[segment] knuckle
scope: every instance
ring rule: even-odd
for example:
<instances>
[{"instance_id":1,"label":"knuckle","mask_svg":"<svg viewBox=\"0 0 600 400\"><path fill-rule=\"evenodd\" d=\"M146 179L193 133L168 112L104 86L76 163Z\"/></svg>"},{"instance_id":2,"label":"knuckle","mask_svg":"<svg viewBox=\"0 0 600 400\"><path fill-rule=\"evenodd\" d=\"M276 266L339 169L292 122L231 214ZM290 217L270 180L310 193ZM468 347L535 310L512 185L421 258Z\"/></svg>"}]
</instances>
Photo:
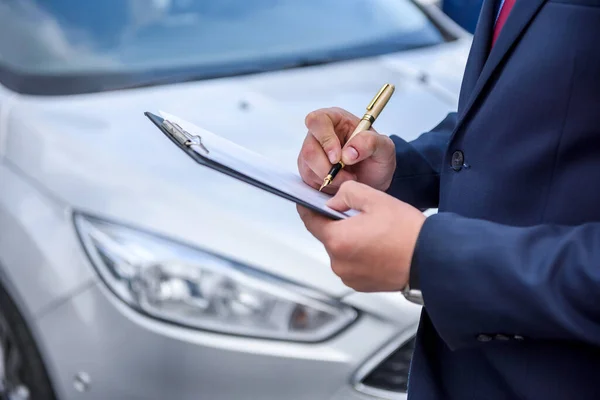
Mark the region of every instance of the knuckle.
<instances>
[{"instance_id":1,"label":"knuckle","mask_svg":"<svg viewBox=\"0 0 600 400\"><path fill-rule=\"evenodd\" d=\"M334 146L336 142L333 135L325 134L327 135L321 135L321 136L317 138L319 142L323 147L326 150Z\"/></svg>"},{"instance_id":2,"label":"knuckle","mask_svg":"<svg viewBox=\"0 0 600 400\"><path fill-rule=\"evenodd\" d=\"M335 261L332 261L331 264L331 268L334 273L335 274L343 280L345 279L345 276L343 264Z\"/></svg>"},{"instance_id":3,"label":"knuckle","mask_svg":"<svg viewBox=\"0 0 600 400\"><path fill-rule=\"evenodd\" d=\"M343 118L341 118L340 125L341 130L348 132L348 136L351 132L353 132L360 119L353 114L349 113L350 112L346 112L343 114Z\"/></svg>"},{"instance_id":4,"label":"knuckle","mask_svg":"<svg viewBox=\"0 0 600 400\"><path fill-rule=\"evenodd\" d=\"M344 109L340 107L337 106L329 108L329 111L332 113L337 114L341 116L345 116L349 113Z\"/></svg>"},{"instance_id":5,"label":"knuckle","mask_svg":"<svg viewBox=\"0 0 600 400\"><path fill-rule=\"evenodd\" d=\"M305 173L305 169L304 162L301 156L298 156L297 163L297 167L299 172L301 176Z\"/></svg>"},{"instance_id":6,"label":"knuckle","mask_svg":"<svg viewBox=\"0 0 600 400\"><path fill-rule=\"evenodd\" d=\"M322 113L322 110L320 109L308 113L305 118L305 124L308 128L315 120L317 120Z\"/></svg>"},{"instance_id":7,"label":"knuckle","mask_svg":"<svg viewBox=\"0 0 600 400\"><path fill-rule=\"evenodd\" d=\"M310 132L312 136L316 139L316 143L326 150L337 145L338 141L336 136L334 132L321 131L311 130Z\"/></svg>"},{"instance_id":8,"label":"knuckle","mask_svg":"<svg viewBox=\"0 0 600 400\"><path fill-rule=\"evenodd\" d=\"M348 250L348 246L346 242L343 238L337 236L333 236L333 237L328 238L327 243L328 248L331 254L335 256L336 257L339 255L343 255L346 250Z\"/></svg>"},{"instance_id":9,"label":"knuckle","mask_svg":"<svg viewBox=\"0 0 600 400\"><path fill-rule=\"evenodd\" d=\"M380 154L379 158L383 157L387 157L386 153L390 158L393 157L395 161L395 145L393 141L387 136L375 133L373 136L372 153L373 156Z\"/></svg>"},{"instance_id":10,"label":"knuckle","mask_svg":"<svg viewBox=\"0 0 600 400\"><path fill-rule=\"evenodd\" d=\"M390 149L395 149L395 144L393 140L388 136L384 135L379 135L378 133L378 138L380 138L382 145L381 143L381 147L392 148Z\"/></svg>"},{"instance_id":11,"label":"knuckle","mask_svg":"<svg viewBox=\"0 0 600 400\"><path fill-rule=\"evenodd\" d=\"M338 106L334 106L334 107L329 108L330 112L338 115L342 120L347 118L352 115L350 112L345 109Z\"/></svg>"},{"instance_id":12,"label":"knuckle","mask_svg":"<svg viewBox=\"0 0 600 400\"><path fill-rule=\"evenodd\" d=\"M340 277L340 280L341 278L343 284L357 291L360 291L361 286L360 282L352 278L346 277Z\"/></svg>"},{"instance_id":13,"label":"knuckle","mask_svg":"<svg viewBox=\"0 0 600 400\"><path fill-rule=\"evenodd\" d=\"M314 145L310 142L307 142L302 148L300 152L300 157L305 161L307 161L311 159L315 156L315 149Z\"/></svg>"},{"instance_id":14,"label":"knuckle","mask_svg":"<svg viewBox=\"0 0 600 400\"><path fill-rule=\"evenodd\" d=\"M300 174L304 181L309 180L313 180L308 178L312 177L310 173L311 171L308 167L304 161L300 161L298 165L298 169Z\"/></svg>"},{"instance_id":15,"label":"knuckle","mask_svg":"<svg viewBox=\"0 0 600 400\"><path fill-rule=\"evenodd\" d=\"M298 154L297 161L297 165L300 170L301 168L304 163L306 148L305 150L306 145L303 145L303 146Z\"/></svg>"},{"instance_id":16,"label":"knuckle","mask_svg":"<svg viewBox=\"0 0 600 400\"><path fill-rule=\"evenodd\" d=\"M305 227L308 229L307 213L305 209L303 207L297 206L297 211Z\"/></svg>"}]
</instances>

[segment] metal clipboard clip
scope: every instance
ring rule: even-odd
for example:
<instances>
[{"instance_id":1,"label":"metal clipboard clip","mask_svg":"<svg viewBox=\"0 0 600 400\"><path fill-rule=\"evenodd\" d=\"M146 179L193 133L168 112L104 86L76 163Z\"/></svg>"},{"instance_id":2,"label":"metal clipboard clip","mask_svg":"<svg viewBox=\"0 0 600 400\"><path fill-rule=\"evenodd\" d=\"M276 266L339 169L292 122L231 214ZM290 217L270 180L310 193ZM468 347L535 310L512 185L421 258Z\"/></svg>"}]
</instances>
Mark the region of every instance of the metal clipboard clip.
<instances>
[{"instance_id":1,"label":"metal clipboard clip","mask_svg":"<svg viewBox=\"0 0 600 400\"><path fill-rule=\"evenodd\" d=\"M182 128L177 124L173 122L169 121L165 119L162 124L165 129L181 144L189 147L195 145L201 148L204 152L208 154L209 150L205 147L201 140L200 136L190 134Z\"/></svg>"}]
</instances>

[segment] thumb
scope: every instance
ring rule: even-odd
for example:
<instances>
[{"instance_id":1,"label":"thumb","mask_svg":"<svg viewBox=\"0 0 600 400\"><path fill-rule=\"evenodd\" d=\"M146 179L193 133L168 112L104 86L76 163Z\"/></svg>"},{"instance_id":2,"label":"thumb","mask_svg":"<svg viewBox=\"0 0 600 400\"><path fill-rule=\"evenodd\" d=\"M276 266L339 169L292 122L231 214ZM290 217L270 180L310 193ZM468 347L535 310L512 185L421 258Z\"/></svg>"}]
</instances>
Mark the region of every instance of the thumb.
<instances>
[{"instance_id":1,"label":"thumb","mask_svg":"<svg viewBox=\"0 0 600 400\"><path fill-rule=\"evenodd\" d=\"M347 165L353 165L370 157L378 157L379 155L378 151L386 148L385 143L386 137L371 130L365 131L359 133L349 141L345 145L342 151L342 161ZM384 156L386 155L382 154L380 155Z\"/></svg>"},{"instance_id":2,"label":"thumb","mask_svg":"<svg viewBox=\"0 0 600 400\"><path fill-rule=\"evenodd\" d=\"M347 181L342 184L335 196L328 200L327 205L333 209L342 212L352 209L359 211L368 211L369 208L378 192L378 191L364 184L353 181Z\"/></svg>"}]
</instances>

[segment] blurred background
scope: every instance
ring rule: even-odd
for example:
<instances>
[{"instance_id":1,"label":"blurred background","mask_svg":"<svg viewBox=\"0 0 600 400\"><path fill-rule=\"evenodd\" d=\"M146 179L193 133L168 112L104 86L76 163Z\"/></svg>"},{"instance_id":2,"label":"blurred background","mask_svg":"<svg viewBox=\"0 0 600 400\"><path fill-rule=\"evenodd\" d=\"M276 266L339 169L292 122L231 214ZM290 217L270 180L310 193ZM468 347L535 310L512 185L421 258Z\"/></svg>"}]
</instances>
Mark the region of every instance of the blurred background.
<instances>
[{"instance_id":1,"label":"blurred background","mask_svg":"<svg viewBox=\"0 0 600 400\"><path fill-rule=\"evenodd\" d=\"M374 127L380 132L411 140L436 125L456 104L481 1L471 0L219 0L0 0L0 400L143 399L292 399L405 399L409 366L420 309L397 293L355 294L332 273L325 250L303 227L294 204L195 163L156 129L143 113L167 111L252 150L297 173L296 158L306 132L303 119L311 110L338 105L358 115L384 83L395 84L396 92Z\"/></svg>"}]
</instances>

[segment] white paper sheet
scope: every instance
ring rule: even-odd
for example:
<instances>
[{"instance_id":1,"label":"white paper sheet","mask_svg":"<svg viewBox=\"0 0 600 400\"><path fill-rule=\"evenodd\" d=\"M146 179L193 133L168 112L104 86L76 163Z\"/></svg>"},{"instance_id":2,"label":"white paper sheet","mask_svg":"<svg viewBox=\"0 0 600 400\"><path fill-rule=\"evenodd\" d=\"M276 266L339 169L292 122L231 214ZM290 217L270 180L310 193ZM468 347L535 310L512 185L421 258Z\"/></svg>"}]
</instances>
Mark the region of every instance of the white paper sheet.
<instances>
[{"instance_id":1,"label":"white paper sheet","mask_svg":"<svg viewBox=\"0 0 600 400\"><path fill-rule=\"evenodd\" d=\"M276 189L306 202L319 209L343 219L359 213L354 209L343 213L332 209L326 205L327 200L331 198L327 193L320 192L304 183L298 173L290 171L259 154L238 145L230 141L180 118L160 110L159 114L162 118L175 123L192 135L199 136L203 144L210 152L206 153L200 146L194 145L189 146L201 156L228 167Z\"/></svg>"}]
</instances>

